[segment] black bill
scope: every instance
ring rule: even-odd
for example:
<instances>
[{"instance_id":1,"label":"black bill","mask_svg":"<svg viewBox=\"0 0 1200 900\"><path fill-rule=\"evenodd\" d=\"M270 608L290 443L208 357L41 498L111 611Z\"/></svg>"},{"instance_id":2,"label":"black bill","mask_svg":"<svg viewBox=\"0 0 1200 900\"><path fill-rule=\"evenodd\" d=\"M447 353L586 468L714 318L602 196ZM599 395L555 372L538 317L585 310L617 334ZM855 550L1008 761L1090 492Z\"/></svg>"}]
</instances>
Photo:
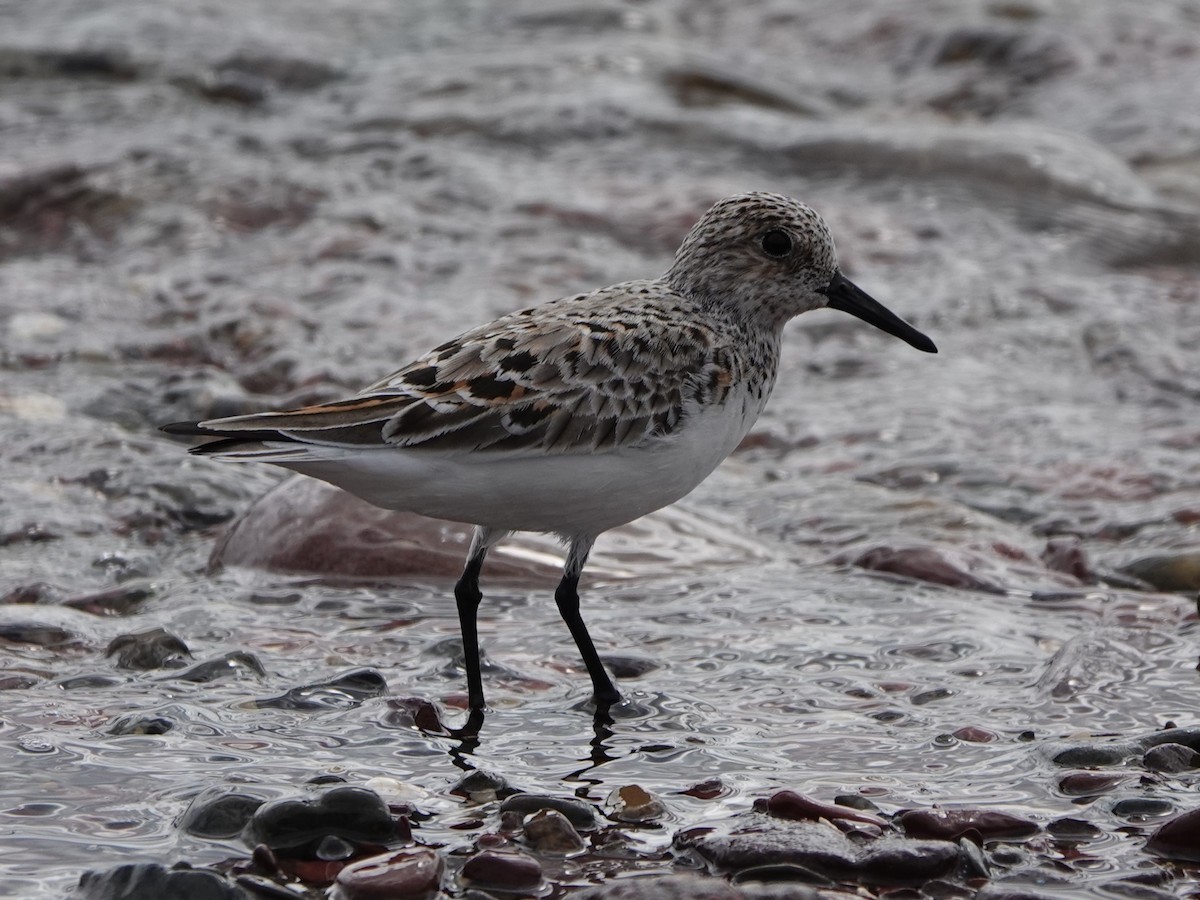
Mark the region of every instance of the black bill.
<instances>
[{"instance_id":1,"label":"black bill","mask_svg":"<svg viewBox=\"0 0 1200 900\"><path fill-rule=\"evenodd\" d=\"M837 271L824 292L829 299L827 306L850 314L908 343L917 349L931 353L937 353L937 348L931 339L882 305Z\"/></svg>"}]
</instances>

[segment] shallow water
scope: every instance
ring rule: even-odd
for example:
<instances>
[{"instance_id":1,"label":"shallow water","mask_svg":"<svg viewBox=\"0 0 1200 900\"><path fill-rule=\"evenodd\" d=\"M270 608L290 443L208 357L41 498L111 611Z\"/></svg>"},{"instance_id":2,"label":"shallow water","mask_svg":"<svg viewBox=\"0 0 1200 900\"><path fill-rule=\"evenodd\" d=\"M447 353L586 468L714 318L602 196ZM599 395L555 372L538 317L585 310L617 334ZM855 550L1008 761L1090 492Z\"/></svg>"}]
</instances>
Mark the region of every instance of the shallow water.
<instances>
[{"instance_id":1,"label":"shallow water","mask_svg":"<svg viewBox=\"0 0 1200 900\"><path fill-rule=\"evenodd\" d=\"M213 864L251 852L240 840L201 840L176 825L194 796L229 783L288 797L322 774L402 794L429 814L417 836L457 859L497 826L496 809L448 793L465 770L488 769L524 790L584 798L610 812L612 790L637 783L661 798L667 811L652 827L622 827L623 854L587 855L546 874L555 886L697 865L671 839L694 826L732 827L755 800L787 787L825 800L856 793L890 812L940 805L1008 810L1043 826L1033 839L988 844L994 881L1070 894L1153 876L1163 892L1194 890L1194 871L1146 852L1144 837L1168 816L1196 809L1196 770L1150 773L1135 761L1101 772L1128 777L1080 794L1052 758L1067 743L1197 725L1195 569L1200 503L1197 350L1200 346L1200 15L1191 3L929 4L901 12L881 2L790 4L301 3L201 10L185 3L0 4L0 468L0 687L0 743L8 766L0 791L0 895L59 897L86 871L132 860ZM462 535L438 529L415 554L434 574L370 581L258 566L276 534L235 532L221 552L244 564L210 570L209 557L238 515L272 510L281 474L190 459L155 424L335 396L370 381L465 326L531 302L663 270L683 233L714 198L755 187L800 196L829 218L847 274L934 338L942 353L930 358L833 312L811 313L789 327L778 389L744 447L677 509L601 539L584 591L584 612L602 653L620 663L627 702L595 722L573 646L552 605L551 543L531 539L485 573L481 623L490 713L476 742L414 727L398 699L432 700L452 726L464 718L450 585ZM174 664L132 671L104 652L114 638L159 627L187 645ZM318 691L314 710L260 704L364 666L381 673L386 695ZM323 539L361 548L383 525L356 512L317 525ZM1049 839L1045 826L1070 816L1099 829L1070 847ZM179 674L230 652L253 655L203 682ZM148 716L171 721L164 734L113 734ZM1131 814L1125 800L1164 800L1158 814ZM1128 565L1153 554L1171 558L1152 575Z\"/></svg>"}]
</instances>

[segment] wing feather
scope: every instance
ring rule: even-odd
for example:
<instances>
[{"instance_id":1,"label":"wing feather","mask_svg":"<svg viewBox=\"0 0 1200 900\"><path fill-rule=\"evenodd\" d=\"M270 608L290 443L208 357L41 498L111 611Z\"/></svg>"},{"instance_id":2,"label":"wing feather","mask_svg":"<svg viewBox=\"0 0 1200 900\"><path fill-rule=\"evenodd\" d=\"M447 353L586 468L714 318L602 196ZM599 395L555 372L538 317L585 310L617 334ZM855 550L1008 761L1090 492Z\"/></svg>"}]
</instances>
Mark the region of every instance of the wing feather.
<instances>
[{"instance_id":1,"label":"wing feather","mask_svg":"<svg viewBox=\"0 0 1200 900\"><path fill-rule=\"evenodd\" d=\"M443 451L568 454L635 446L670 435L684 419L685 400L713 401L696 387L715 364L732 359L716 326L676 324L679 304L686 302L659 281L629 283L517 313L460 335L348 399L293 410L227 418L201 423L205 429L227 435L268 430L302 443L410 447Z\"/></svg>"}]
</instances>

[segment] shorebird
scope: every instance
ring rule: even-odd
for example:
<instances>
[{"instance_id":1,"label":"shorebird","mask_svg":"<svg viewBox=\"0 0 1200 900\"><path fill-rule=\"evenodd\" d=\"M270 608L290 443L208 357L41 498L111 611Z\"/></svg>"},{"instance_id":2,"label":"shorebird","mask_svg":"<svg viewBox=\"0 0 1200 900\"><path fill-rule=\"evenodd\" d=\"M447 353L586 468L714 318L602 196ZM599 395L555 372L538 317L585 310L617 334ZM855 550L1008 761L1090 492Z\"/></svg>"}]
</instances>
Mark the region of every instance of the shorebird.
<instances>
[{"instance_id":1,"label":"shorebird","mask_svg":"<svg viewBox=\"0 0 1200 900\"><path fill-rule=\"evenodd\" d=\"M190 452L222 460L270 463L329 482L377 506L475 525L464 570L454 589L464 650L469 706L474 712L485 709L476 620L482 596L478 580L488 549L512 531L557 533L569 547L555 602L584 660L598 706L620 699L580 615L578 580L597 535L678 500L702 482L742 441L763 409L776 380L783 326L799 313L828 307L849 313L925 352L937 352L933 341L851 283L839 270L832 236L824 220L808 206L781 195L756 192L724 198L711 207L688 233L666 273L655 279L630 281L527 308L464 332L351 397L313 406L163 426L171 434L215 438Z\"/></svg>"}]
</instances>

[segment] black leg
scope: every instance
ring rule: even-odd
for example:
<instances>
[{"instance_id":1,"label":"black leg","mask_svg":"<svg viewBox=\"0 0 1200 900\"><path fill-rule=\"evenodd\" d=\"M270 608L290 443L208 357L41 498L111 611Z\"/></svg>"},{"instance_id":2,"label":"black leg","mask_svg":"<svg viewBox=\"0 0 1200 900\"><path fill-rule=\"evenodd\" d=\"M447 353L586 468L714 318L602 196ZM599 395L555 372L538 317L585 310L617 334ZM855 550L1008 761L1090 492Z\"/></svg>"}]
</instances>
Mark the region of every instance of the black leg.
<instances>
[{"instance_id":1,"label":"black leg","mask_svg":"<svg viewBox=\"0 0 1200 900\"><path fill-rule=\"evenodd\" d=\"M578 591L579 571L572 572L569 564L555 592L556 605L580 652L592 681L595 700L599 704L610 704L619 700L620 696L604 667L596 650L579 611L579 598Z\"/></svg>"},{"instance_id":2,"label":"black leg","mask_svg":"<svg viewBox=\"0 0 1200 900\"><path fill-rule=\"evenodd\" d=\"M478 582L481 568L489 546L487 533L477 529L466 566L454 589L462 639L467 677L469 707L473 712L485 709L477 628L477 613L482 597Z\"/></svg>"}]
</instances>

